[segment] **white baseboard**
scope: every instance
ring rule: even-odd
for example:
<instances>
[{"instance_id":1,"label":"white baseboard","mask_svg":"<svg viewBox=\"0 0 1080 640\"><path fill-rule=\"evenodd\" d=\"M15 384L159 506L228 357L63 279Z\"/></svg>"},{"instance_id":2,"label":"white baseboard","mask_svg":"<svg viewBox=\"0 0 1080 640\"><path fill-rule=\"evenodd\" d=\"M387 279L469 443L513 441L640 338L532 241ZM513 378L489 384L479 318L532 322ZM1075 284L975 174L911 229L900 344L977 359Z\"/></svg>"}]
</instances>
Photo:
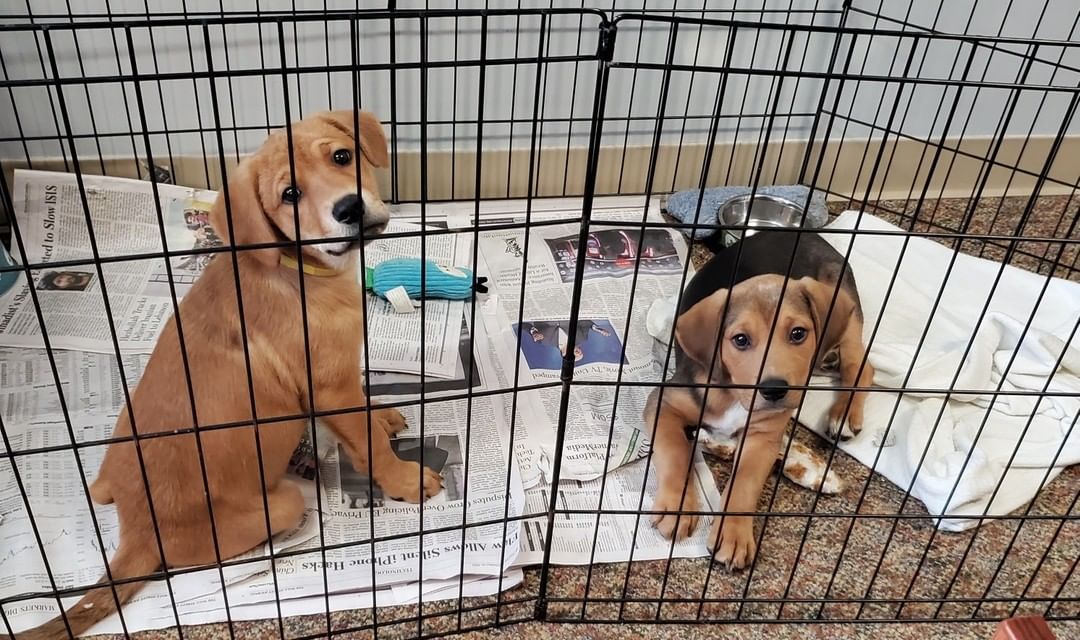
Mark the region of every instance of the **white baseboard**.
<instances>
[{"instance_id":1,"label":"white baseboard","mask_svg":"<svg viewBox=\"0 0 1080 640\"><path fill-rule=\"evenodd\" d=\"M923 141L890 138L883 151L880 140L849 140L828 143L818 169L821 145L815 142L804 182L810 182L817 171L816 185L831 192L833 198L876 201L920 198L971 198L981 185L983 197L1030 196L1055 141L1052 136L1033 137L1015 136L1001 139L993 165L984 160L994 153L995 137L946 140L944 146L958 151L941 150ZM798 183L807 141L774 141L763 147L753 142L716 144L706 185L753 184L760 170L759 185ZM581 195L584 188L587 148L541 148L535 161L532 193L539 197ZM596 188L597 196L645 192L652 150L651 146L604 147L600 154ZM427 200L474 199L476 162L475 151L438 151L427 154ZM529 191L530 149L484 151L480 192L483 198L524 198ZM658 147L653 193L698 187L706 148L704 144L669 145ZM1080 181L1080 135L1064 138L1039 195L1070 194ZM218 157L180 156L174 158L174 182L187 185L221 187ZM397 154L398 201L419 201L421 194L420 152L406 151ZM129 158L105 158L106 175L135 178L140 174L135 160ZM45 158L33 162L35 169L64 171L61 158ZM1 164L10 189L14 168L27 166L26 161L2 160ZM383 197L391 198L391 172L385 171L379 176ZM101 162L83 158L83 171L101 173ZM236 163L232 156L225 161L229 172ZM877 173L871 176L880 153ZM937 153L933 176L929 173ZM205 184L209 164L210 185ZM764 149L764 163L758 156Z\"/></svg>"}]
</instances>

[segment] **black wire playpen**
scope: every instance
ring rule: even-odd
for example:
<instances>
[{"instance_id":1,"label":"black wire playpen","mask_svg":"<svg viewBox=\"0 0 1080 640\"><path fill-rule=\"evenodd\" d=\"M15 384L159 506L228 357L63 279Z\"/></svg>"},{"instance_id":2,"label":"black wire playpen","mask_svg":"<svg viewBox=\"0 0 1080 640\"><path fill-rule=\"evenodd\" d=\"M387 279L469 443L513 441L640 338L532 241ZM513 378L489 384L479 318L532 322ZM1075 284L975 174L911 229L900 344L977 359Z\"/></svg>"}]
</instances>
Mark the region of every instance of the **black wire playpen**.
<instances>
[{"instance_id":1,"label":"black wire playpen","mask_svg":"<svg viewBox=\"0 0 1080 640\"><path fill-rule=\"evenodd\" d=\"M0 435L0 628L14 637L70 608L103 574L108 600L144 590L92 633L160 629L184 637L192 624L220 623L223 636L304 638L349 633L431 636L530 621L590 623L695 622L761 624L976 623L1037 614L1068 638L1080 618L1080 435L1080 262L1080 10L1072 0L885 3L865 0L478 3L397 3L378 8L339 2L27 2L0 10L0 232ZM835 392L836 383L806 376L779 466L749 513L729 505L730 465L692 429L685 436L706 454L690 458L680 498L664 503L646 397L676 372L676 334L652 326L681 306L686 285L713 253L754 225L751 218L720 219L734 198L760 191L799 212L788 234L805 238L809 226L838 250L859 283L867 351L856 369L875 368L861 434L847 441L820 429L818 394ZM416 506L391 499L366 472L343 461L357 453L316 427L345 415L378 430L366 405L324 406L316 397L328 361L312 346L324 316L308 316L307 303L321 286L302 258L352 239L302 233L298 189L285 201L293 216L280 234L252 248L230 231L243 201L286 183L315 194L297 121L328 110L351 114L338 124L372 160L359 110L379 118L389 147L385 171L357 173L354 195L371 179L397 218L359 250L375 282L362 317L364 396L383 409L401 409L410 427L392 441L394 455L441 471L444 495ZM151 488L142 453L174 437L198 442L201 474L173 480L212 495L204 453L217 434L243 429L261 449L275 426L302 423L307 434L288 465L307 502L302 524L235 558L222 553L218 500L206 500L215 562L116 576L107 567L117 543L117 509L90 500L106 446L134 443L137 485ZM153 432L111 430L128 409L159 332L208 264L229 262L239 305L242 420L200 422L183 327L171 377L187 417ZM265 340L251 324L237 256L271 247L299 255L302 338L300 413L264 413L255 392ZM431 294L442 272L417 267L419 292L400 314L378 298L379 258L427 258L487 278L487 291L473 297ZM704 522L753 515L755 559L741 572L712 561ZM249 195L236 186L242 160L279 129L289 142L272 181ZM235 462L274 487L268 455ZM702 519L688 539L673 542L656 529L670 514L676 530ZM696 396L741 386L711 378L691 385ZM211 227L214 197L225 200L229 229ZM271 507L264 489L258 518L271 534ZM154 519L152 546L163 555L169 541ZM71 633L83 612L67 610L59 628ZM762 368L742 390L764 390ZM800 482L818 464L822 482Z\"/></svg>"}]
</instances>

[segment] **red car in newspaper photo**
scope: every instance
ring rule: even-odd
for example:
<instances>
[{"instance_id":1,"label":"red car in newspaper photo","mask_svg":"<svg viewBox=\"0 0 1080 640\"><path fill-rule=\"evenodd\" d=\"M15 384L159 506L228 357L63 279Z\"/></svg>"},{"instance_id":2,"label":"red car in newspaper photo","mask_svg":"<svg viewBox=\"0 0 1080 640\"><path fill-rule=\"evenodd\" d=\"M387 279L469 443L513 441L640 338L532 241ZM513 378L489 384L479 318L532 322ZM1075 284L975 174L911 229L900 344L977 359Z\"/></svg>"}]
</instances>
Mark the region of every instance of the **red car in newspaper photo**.
<instances>
[{"instance_id":1,"label":"red car in newspaper photo","mask_svg":"<svg viewBox=\"0 0 1080 640\"><path fill-rule=\"evenodd\" d=\"M619 277L633 274L636 264L640 263L639 274L662 274L679 273L683 266L670 233L663 229L646 229L640 247L637 241L642 235L640 229L626 228L596 230L588 235L585 249L584 278L609 277ZM559 238L546 240L553 259L563 282L572 282L577 259L578 236L566 236Z\"/></svg>"}]
</instances>

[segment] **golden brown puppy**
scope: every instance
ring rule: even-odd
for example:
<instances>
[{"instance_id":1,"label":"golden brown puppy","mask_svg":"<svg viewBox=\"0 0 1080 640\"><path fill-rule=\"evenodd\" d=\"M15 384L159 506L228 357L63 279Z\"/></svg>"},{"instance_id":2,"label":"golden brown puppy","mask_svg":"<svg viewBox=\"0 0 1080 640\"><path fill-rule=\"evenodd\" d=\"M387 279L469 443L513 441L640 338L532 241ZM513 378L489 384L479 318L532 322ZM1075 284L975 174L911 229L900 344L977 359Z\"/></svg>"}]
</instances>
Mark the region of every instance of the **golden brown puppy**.
<instances>
[{"instance_id":1,"label":"golden brown puppy","mask_svg":"<svg viewBox=\"0 0 1080 640\"><path fill-rule=\"evenodd\" d=\"M211 212L211 223L221 237L237 246L296 239L294 212L298 212L301 239L345 238L328 244L304 245L305 273L297 270L294 249L237 250L238 274L228 253L216 256L179 306L178 317L167 322L132 398L135 429L140 435L235 422L247 426L203 431L200 436L211 505L207 505L196 438L192 433L141 440L141 466L134 442L111 444L90 493L97 504L116 503L120 526L120 543L109 565L113 580L145 576L162 568L210 564L216 561L208 506L212 506L221 559L236 556L297 525L305 506L298 486L283 479L287 463L309 423L307 419L265 422L276 417L365 406L360 367L363 297L357 278L359 233L368 238L384 230L389 214L379 195L373 168L388 166L388 151L380 122L371 114L340 111L314 115L292 125L295 184L291 176L286 131L275 132L257 152L240 163ZM388 438L406 425L398 411L372 411L370 433L367 413L354 411L321 418L343 444L354 466L367 472L391 497L416 502L440 492L439 474L395 456ZM66 615L72 633L79 635L117 609L110 588L91 589ZM310 404L299 278L304 278L314 404ZM68 629L60 617L24 635L35 638L68 637ZM261 452L257 451L240 314L242 304ZM198 420L193 420L177 324L181 324ZM113 436L130 436L133 426L126 411L118 419ZM122 603L142 586L137 581L115 586ZM141 468L145 469L153 504L147 500ZM354 123L358 118L360 149L354 146ZM155 519L165 557L160 556L155 535ZM266 477L260 479L259 454Z\"/></svg>"},{"instance_id":2,"label":"golden brown puppy","mask_svg":"<svg viewBox=\"0 0 1080 640\"><path fill-rule=\"evenodd\" d=\"M802 400L803 390L790 388L807 384L812 367L838 366L842 387L869 387L874 374L870 364L863 365L862 314L855 283L840 254L816 234L806 234L795 244L795 233L760 232L739 243L718 253L688 284L676 323L676 370L667 386L652 391L643 416L652 432L659 488L653 509L659 511L699 511L701 507L689 468L692 452L685 428L699 424L717 437L732 438L741 443L734 454L734 470L721 498L721 508L726 512L748 513L756 511L761 491L777 459L789 419ZM710 538L714 559L735 570L750 565L756 554L752 515L715 516ZM839 394L830 412L830 433L845 438L855 436L862 426L865 392ZM693 515L654 515L653 522L666 537L682 538L692 532L699 519Z\"/></svg>"}]
</instances>

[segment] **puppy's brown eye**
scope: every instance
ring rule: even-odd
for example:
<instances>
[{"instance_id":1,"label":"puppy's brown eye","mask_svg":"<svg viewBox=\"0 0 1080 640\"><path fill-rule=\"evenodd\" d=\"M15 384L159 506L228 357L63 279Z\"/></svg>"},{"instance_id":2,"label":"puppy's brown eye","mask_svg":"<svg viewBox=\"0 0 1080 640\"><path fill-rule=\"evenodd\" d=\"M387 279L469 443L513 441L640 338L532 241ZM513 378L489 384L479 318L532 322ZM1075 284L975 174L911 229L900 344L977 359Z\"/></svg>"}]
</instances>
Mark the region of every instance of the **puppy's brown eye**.
<instances>
[{"instance_id":1,"label":"puppy's brown eye","mask_svg":"<svg viewBox=\"0 0 1080 640\"><path fill-rule=\"evenodd\" d=\"M790 332L789 336L790 342L795 344L799 344L803 342L807 338L808 334L807 328L799 327L794 327Z\"/></svg>"},{"instance_id":2,"label":"puppy's brown eye","mask_svg":"<svg viewBox=\"0 0 1080 640\"><path fill-rule=\"evenodd\" d=\"M298 202L302 196L302 192L297 188L290 186L283 191L281 195L282 201L287 204L294 204Z\"/></svg>"},{"instance_id":3,"label":"puppy's brown eye","mask_svg":"<svg viewBox=\"0 0 1080 640\"><path fill-rule=\"evenodd\" d=\"M348 165L352 159L352 153L346 149L339 149L333 153L332 158L337 165L344 166Z\"/></svg>"},{"instance_id":4,"label":"puppy's brown eye","mask_svg":"<svg viewBox=\"0 0 1080 640\"><path fill-rule=\"evenodd\" d=\"M749 348L751 344L750 338L745 334L737 334L730 339L732 343L737 349L742 350Z\"/></svg>"}]
</instances>

